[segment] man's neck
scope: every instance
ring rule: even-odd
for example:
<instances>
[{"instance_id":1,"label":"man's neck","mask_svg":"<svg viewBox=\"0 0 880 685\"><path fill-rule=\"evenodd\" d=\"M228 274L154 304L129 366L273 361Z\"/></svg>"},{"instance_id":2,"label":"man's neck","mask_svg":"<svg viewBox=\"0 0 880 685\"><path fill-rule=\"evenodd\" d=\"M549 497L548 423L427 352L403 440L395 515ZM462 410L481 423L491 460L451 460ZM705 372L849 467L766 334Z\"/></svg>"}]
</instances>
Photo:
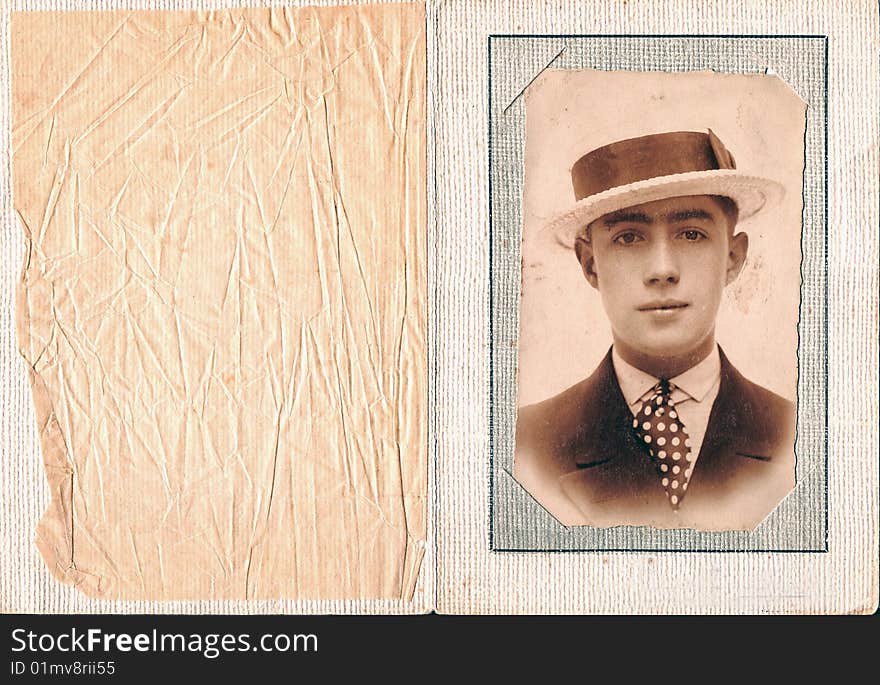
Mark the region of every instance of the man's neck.
<instances>
[{"instance_id":1,"label":"man's neck","mask_svg":"<svg viewBox=\"0 0 880 685\"><path fill-rule=\"evenodd\" d=\"M709 356L716 345L713 331L701 344L684 355L665 357L656 357L646 354L627 345L614 336L614 346L621 358L634 367L657 378L672 379L698 364Z\"/></svg>"}]
</instances>

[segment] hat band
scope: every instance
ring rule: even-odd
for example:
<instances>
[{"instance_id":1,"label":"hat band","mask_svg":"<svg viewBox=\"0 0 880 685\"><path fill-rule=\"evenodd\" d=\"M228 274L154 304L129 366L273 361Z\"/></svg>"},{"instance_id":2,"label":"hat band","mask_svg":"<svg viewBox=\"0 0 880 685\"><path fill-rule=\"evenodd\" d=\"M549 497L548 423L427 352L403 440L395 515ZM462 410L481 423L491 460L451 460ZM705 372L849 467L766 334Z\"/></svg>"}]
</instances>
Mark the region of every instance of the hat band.
<instances>
[{"instance_id":1,"label":"hat band","mask_svg":"<svg viewBox=\"0 0 880 685\"><path fill-rule=\"evenodd\" d=\"M675 132L651 135L619 141L592 151L579 159L574 165L571 172L575 198L579 200L617 187L664 176L689 172L736 168L734 159L714 133L710 132Z\"/></svg>"}]
</instances>

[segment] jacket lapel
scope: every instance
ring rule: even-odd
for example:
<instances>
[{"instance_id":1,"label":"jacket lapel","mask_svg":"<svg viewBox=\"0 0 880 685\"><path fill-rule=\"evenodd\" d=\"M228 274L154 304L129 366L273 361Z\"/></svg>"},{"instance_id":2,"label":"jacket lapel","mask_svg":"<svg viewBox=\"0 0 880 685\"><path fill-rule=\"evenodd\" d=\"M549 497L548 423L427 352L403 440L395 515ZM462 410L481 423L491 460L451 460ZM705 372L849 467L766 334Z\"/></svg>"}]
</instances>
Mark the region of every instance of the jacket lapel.
<instances>
[{"instance_id":1,"label":"jacket lapel","mask_svg":"<svg viewBox=\"0 0 880 685\"><path fill-rule=\"evenodd\" d=\"M563 487L570 495L588 486L590 499L594 502L651 495L663 496L657 473L648 456L631 427L633 417L618 383L609 351L594 374L592 383L583 401L582 424L569 448L575 470L561 479Z\"/></svg>"},{"instance_id":2,"label":"jacket lapel","mask_svg":"<svg viewBox=\"0 0 880 685\"><path fill-rule=\"evenodd\" d=\"M745 381L720 349L721 373L719 391L710 414L706 432L694 473L689 492L692 497L711 492L735 476L742 468L772 459L765 442L749 428L749 418L754 410Z\"/></svg>"}]
</instances>

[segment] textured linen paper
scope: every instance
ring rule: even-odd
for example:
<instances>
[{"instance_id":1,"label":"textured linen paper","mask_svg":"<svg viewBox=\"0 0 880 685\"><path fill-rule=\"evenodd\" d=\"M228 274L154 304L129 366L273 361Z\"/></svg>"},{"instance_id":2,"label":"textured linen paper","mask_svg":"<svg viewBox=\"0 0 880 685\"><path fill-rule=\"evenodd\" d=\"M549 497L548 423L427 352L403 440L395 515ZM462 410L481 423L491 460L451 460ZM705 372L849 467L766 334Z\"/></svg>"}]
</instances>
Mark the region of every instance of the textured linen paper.
<instances>
[{"instance_id":1,"label":"textured linen paper","mask_svg":"<svg viewBox=\"0 0 880 685\"><path fill-rule=\"evenodd\" d=\"M424 6L418 4L180 12L15 13L11 21L13 207L27 243L17 307L18 341L29 371L51 504L38 525L37 546L52 574L92 597L137 599L364 598L410 599L418 577L426 533L426 250L426 119Z\"/></svg>"},{"instance_id":2,"label":"textured linen paper","mask_svg":"<svg viewBox=\"0 0 880 685\"><path fill-rule=\"evenodd\" d=\"M429 82L435 106L436 160L437 263L455 265L437 286L436 393L445 400L436 407L438 610L455 613L870 613L877 607L877 197L878 17L875 3L789 2L755 3L670 0L654 3L572 3L559 0L513 0L441 4L432 12L437 73ZM827 195L808 193L813 181L805 185L803 298L801 302L798 448L809 449L821 468L798 478L821 483L819 509L803 519L791 514L784 518L804 536L786 548L781 538L707 533L704 548L692 552L693 536L669 530L638 538L625 528L604 529L584 551L579 531L559 530L554 547L571 551L549 553L544 536L526 537L527 517L507 519L519 545L501 546L490 514L514 499L498 489L501 439L517 404L515 383L502 384L501 369L516 369L519 294L521 221L495 233L497 204L521 208L523 198L512 171L489 182L497 155L508 162L504 169L523 168L521 140L488 138L492 118L517 117L524 111L522 93L545 68L758 74L775 73L787 83L810 74L814 61L782 60L782 45L797 44L805 33L827 43L827 87L818 103L827 102L827 127L805 142L808 158L827 149ZM472 74L489 73L498 65L519 78L486 84ZM790 394L791 366L779 367L774 388ZM533 47L529 55L498 50L516 39ZM827 317L817 315L827 275ZM516 278L514 287L493 288L493 279ZM576 349L559 352L580 365ZM688 592L669 592L670 579ZM822 476L827 443L827 481ZM663 544L651 549L648 545L656 536ZM805 178L815 167L810 161L804 168Z\"/></svg>"}]
</instances>

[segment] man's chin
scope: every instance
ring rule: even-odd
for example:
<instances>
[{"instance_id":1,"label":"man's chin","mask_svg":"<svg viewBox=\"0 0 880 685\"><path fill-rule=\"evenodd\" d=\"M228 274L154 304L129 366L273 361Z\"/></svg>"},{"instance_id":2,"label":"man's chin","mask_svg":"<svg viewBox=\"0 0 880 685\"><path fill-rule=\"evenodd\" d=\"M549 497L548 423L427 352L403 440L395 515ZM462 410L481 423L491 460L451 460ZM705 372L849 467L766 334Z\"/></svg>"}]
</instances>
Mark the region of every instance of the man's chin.
<instances>
[{"instance_id":1,"label":"man's chin","mask_svg":"<svg viewBox=\"0 0 880 685\"><path fill-rule=\"evenodd\" d=\"M682 359L687 357L692 354L696 354L696 351L700 346L699 342L677 338L673 340L665 338L661 339L655 339L632 346L640 352L644 357L662 362L674 359Z\"/></svg>"}]
</instances>

